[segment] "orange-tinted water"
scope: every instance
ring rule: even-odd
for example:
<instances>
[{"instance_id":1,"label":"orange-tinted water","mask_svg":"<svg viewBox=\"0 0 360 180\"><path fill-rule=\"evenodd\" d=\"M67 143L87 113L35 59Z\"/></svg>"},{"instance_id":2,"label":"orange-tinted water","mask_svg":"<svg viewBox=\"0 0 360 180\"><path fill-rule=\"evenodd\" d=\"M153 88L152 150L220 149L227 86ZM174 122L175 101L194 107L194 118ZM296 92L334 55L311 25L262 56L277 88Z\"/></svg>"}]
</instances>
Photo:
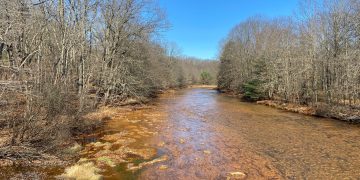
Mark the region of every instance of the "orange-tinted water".
<instances>
[{"instance_id":1,"label":"orange-tinted water","mask_svg":"<svg viewBox=\"0 0 360 180\"><path fill-rule=\"evenodd\" d=\"M312 117L283 111L260 105L241 102L238 99L219 94L214 90L192 88L162 95L155 105L148 108L132 111L118 111L111 109L108 113L111 119L102 130L100 134L108 135L97 137L98 141L107 145L99 148L93 143L85 146L82 157L93 160L98 159L101 155L111 159L115 166L99 165L103 170L104 179L226 179L231 172L244 173L248 179L360 179L360 126L329 119ZM128 171L128 167L136 166L145 162L144 166L140 170ZM152 161L160 158L158 162ZM151 161L155 163L146 164Z\"/></svg>"},{"instance_id":2,"label":"orange-tinted water","mask_svg":"<svg viewBox=\"0 0 360 180\"><path fill-rule=\"evenodd\" d=\"M163 150L170 155L171 159L165 164L170 167L165 171L158 171L156 166L151 167L144 171L141 177L152 179L162 178L167 179L175 177L182 179L190 179L194 178L211 179L221 178L228 172L240 171L246 173L248 179L278 178L283 179L360 179L360 127L331 119L319 118L287 112L259 105L241 102L237 99L220 95L215 90L199 89L190 89L179 92L172 97L163 98L160 103L169 115L168 126L160 135L166 145ZM178 139L184 139L186 143L180 143ZM210 151L209 155L203 151Z\"/></svg>"}]
</instances>

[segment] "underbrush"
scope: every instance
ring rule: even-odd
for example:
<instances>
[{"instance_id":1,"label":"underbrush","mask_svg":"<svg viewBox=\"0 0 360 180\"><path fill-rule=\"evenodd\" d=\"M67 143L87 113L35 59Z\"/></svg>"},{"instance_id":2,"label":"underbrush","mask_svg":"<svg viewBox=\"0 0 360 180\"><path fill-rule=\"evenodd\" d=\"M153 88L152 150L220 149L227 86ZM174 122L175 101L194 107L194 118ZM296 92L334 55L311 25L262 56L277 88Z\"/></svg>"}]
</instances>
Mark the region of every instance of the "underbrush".
<instances>
[{"instance_id":1,"label":"underbrush","mask_svg":"<svg viewBox=\"0 0 360 180\"><path fill-rule=\"evenodd\" d=\"M53 156L61 158L66 158L62 152L66 149L72 146L75 142L74 137L80 134L89 133L101 125L101 120L88 120L83 116L92 110L86 107L84 111L79 112L79 101L76 94L71 94L54 87L55 88L49 88L41 95L32 95L11 91L6 92L7 96L2 96L2 103L0 106L1 113L0 122L0 153L0 166L5 165L1 162L13 161L8 164L37 161L48 161L58 159Z\"/></svg>"},{"instance_id":2,"label":"underbrush","mask_svg":"<svg viewBox=\"0 0 360 180\"><path fill-rule=\"evenodd\" d=\"M0 105L1 114L0 119L0 168L6 166L11 166L15 164L36 166L37 164L46 165L58 165L64 163L68 160L73 160L77 153L72 153L72 148L78 145L76 141L84 135L93 133L98 128L108 119L104 116L94 117L90 115L99 108L98 98L98 96L90 92L84 94L82 101L77 93L73 89L69 90L64 88L49 85L43 89L41 94L31 93L28 91L6 91L7 96L3 96ZM148 102L151 97L145 98L117 98L112 96L111 106L122 106L129 105L134 106ZM102 101L102 105L106 104Z\"/></svg>"}]
</instances>

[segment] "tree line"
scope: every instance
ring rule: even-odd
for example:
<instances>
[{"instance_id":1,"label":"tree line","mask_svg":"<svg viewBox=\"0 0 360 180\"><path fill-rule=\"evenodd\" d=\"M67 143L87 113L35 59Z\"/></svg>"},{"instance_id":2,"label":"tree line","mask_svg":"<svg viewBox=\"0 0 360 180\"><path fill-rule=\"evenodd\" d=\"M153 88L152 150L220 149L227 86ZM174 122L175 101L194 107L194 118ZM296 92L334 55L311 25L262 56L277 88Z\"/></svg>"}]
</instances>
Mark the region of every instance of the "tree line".
<instances>
[{"instance_id":1,"label":"tree line","mask_svg":"<svg viewBox=\"0 0 360 180\"><path fill-rule=\"evenodd\" d=\"M192 82L187 72L191 65L185 63L170 43L164 43L158 40L157 35L169 27L165 14L155 1L147 0L20 0L10 1L2 0L0 4L0 99L0 128L10 128L12 133L11 145L27 143L48 144L60 138L66 138L72 129L79 129L80 116L82 112L102 104L123 104L129 99L134 99L138 102L143 102L157 94L160 90L185 86ZM195 72L191 75L197 79L201 76Z\"/></svg>"},{"instance_id":2,"label":"tree line","mask_svg":"<svg viewBox=\"0 0 360 180\"><path fill-rule=\"evenodd\" d=\"M360 0L304 0L299 2L299 8L293 16L289 17L267 18L260 16L251 17L233 28L224 42L221 51L218 85L221 90L242 93L246 99L251 100L272 99L299 104L312 105L326 104L332 106L346 106L359 107L360 95Z\"/></svg>"},{"instance_id":3,"label":"tree line","mask_svg":"<svg viewBox=\"0 0 360 180\"><path fill-rule=\"evenodd\" d=\"M216 83L216 79L218 71L218 67L219 63L218 61L210 60L204 60L195 58L187 57L181 57L179 60L179 64L181 65L181 69L183 69L184 74L187 81L186 84L192 84L215 85Z\"/></svg>"}]
</instances>

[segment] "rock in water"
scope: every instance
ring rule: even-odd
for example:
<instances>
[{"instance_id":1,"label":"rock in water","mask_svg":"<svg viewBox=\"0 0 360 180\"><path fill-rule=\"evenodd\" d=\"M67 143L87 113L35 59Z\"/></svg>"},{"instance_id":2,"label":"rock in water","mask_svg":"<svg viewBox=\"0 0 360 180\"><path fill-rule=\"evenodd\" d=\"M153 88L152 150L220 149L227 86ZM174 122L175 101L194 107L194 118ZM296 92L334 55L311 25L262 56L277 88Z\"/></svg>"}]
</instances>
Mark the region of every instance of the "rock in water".
<instances>
[{"instance_id":1,"label":"rock in water","mask_svg":"<svg viewBox=\"0 0 360 180\"><path fill-rule=\"evenodd\" d=\"M228 180L241 180L246 178L246 174L242 172L232 172L228 173L228 174L226 178Z\"/></svg>"},{"instance_id":2,"label":"rock in water","mask_svg":"<svg viewBox=\"0 0 360 180\"><path fill-rule=\"evenodd\" d=\"M158 168L161 170L165 170L168 169L168 166L164 165L162 165Z\"/></svg>"},{"instance_id":3,"label":"rock in water","mask_svg":"<svg viewBox=\"0 0 360 180\"><path fill-rule=\"evenodd\" d=\"M203 154L211 154L211 151L207 150L202 151L205 153Z\"/></svg>"},{"instance_id":4,"label":"rock in water","mask_svg":"<svg viewBox=\"0 0 360 180\"><path fill-rule=\"evenodd\" d=\"M166 142L161 142L159 143L158 144L159 147L164 147L165 143Z\"/></svg>"}]
</instances>

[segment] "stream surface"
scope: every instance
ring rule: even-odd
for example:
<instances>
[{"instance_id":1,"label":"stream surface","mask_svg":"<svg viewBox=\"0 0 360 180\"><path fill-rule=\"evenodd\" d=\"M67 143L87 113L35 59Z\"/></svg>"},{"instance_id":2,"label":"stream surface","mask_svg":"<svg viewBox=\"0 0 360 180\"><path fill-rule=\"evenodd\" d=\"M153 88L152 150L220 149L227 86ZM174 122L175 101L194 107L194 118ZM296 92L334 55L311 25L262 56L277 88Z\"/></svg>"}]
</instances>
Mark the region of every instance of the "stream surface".
<instances>
[{"instance_id":1,"label":"stream surface","mask_svg":"<svg viewBox=\"0 0 360 180\"><path fill-rule=\"evenodd\" d=\"M221 179L227 179L237 177L244 179L321 179L327 180L336 179L360 179L360 126L330 119L313 117L284 111L256 104L242 102L236 98L220 94L216 90L195 88L190 88L163 94L152 106L135 110L104 109L100 112L110 118L106 125L89 138L83 140L81 155L82 161L89 161L101 170L99 174L105 179ZM64 168L52 170L40 170L54 178L64 172Z\"/></svg>"},{"instance_id":2,"label":"stream surface","mask_svg":"<svg viewBox=\"0 0 360 180\"><path fill-rule=\"evenodd\" d=\"M202 89L188 89L177 92L173 96L161 98L159 103L168 114L167 127L161 131L158 138L166 143L162 150L171 157L165 164L169 167L166 171L158 170L157 166L149 167L141 173L141 178L155 179L159 178L164 179L223 179L228 172L244 172L249 179L360 179L360 127L331 119L311 117L254 104L241 102L237 99L218 94L216 90Z\"/></svg>"}]
</instances>

